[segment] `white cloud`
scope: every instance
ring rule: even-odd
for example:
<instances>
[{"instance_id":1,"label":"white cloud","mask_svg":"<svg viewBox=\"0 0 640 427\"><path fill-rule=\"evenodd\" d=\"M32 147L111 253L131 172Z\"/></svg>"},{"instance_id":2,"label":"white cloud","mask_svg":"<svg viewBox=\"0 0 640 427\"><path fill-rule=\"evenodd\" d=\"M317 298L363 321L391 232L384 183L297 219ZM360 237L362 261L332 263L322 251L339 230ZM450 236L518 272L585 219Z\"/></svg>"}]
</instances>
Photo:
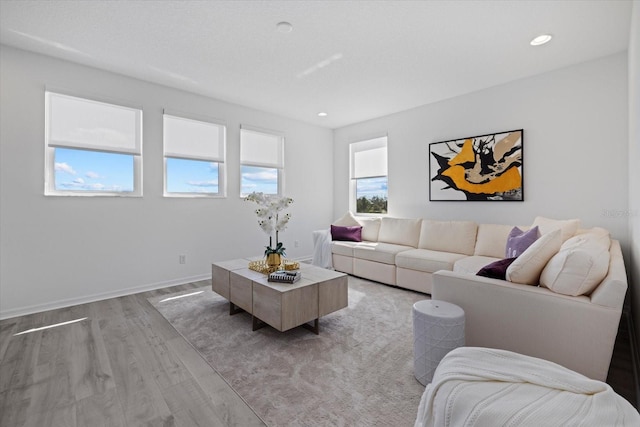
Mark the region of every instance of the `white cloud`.
<instances>
[{"instance_id":1,"label":"white cloud","mask_svg":"<svg viewBox=\"0 0 640 427\"><path fill-rule=\"evenodd\" d=\"M276 181L278 176L277 174L277 170L269 170L271 171L266 171L251 173L244 173L243 176L244 179L252 181Z\"/></svg>"},{"instance_id":2,"label":"white cloud","mask_svg":"<svg viewBox=\"0 0 640 427\"><path fill-rule=\"evenodd\" d=\"M58 171L67 173L72 175L76 175L77 172L68 164L66 163L55 163L54 167L55 171Z\"/></svg>"},{"instance_id":3,"label":"white cloud","mask_svg":"<svg viewBox=\"0 0 640 427\"><path fill-rule=\"evenodd\" d=\"M115 192L126 191L133 191L131 190L123 190L121 186L117 185L110 185L108 186L101 183L85 183L82 178L78 178L70 182L65 182L59 183L60 186L71 190L97 191L111 191Z\"/></svg>"},{"instance_id":4,"label":"white cloud","mask_svg":"<svg viewBox=\"0 0 640 427\"><path fill-rule=\"evenodd\" d=\"M85 176L91 179L96 179L100 178L100 175L98 173L91 171L87 171L89 172L86 172Z\"/></svg>"},{"instance_id":5,"label":"white cloud","mask_svg":"<svg viewBox=\"0 0 640 427\"><path fill-rule=\"evenodd\" d=\"M188 181L187 184L191 186L202 187L213 187L218 185L218 182L214 180L209 180L211 181Z\"/></svg>"}]
</instances>

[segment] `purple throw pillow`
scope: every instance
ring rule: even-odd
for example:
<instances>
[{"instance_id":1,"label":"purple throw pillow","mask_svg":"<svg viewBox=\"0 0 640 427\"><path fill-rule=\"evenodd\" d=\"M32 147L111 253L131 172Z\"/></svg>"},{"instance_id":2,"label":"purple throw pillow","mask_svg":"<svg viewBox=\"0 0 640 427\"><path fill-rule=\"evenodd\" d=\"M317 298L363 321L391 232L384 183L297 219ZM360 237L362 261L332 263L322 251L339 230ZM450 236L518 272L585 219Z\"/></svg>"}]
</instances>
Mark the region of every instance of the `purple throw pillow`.
<instances>
[{"instance_id":1,"label":"purple throw pillow","mask_svg":"<svg viewBox=\"0 0 640 427\"><path fill-rule=\"evenodd\" d=\"M507 258L500 260L496 261L485 266L476 273L476 275L481 276L498 279L506 280L506 271L508 268L514 261L516 257L511 258Z\"/></svg>"},{"instance_id":2,"label":"purple throw pillow","mask_svg":"<svg viewBox=\"0 0 640 427\"><path fill-rule=\"evenodd\" d=\"M508 237L505 253L505 258L512 258L517 257L521 254L539 238L539 231L538 226L536 226L525 232L516 227L512 229Z\"/></svg>"},{"instance_id":3,"label":"purple throw pillow","mask_svg":"<svg viewBox=\"0 0 640 427\"><path fill-rule=\"evenodd\" d=\"M331 225L331 232L332 240L337 241L350 241L361 242L362 240L361 234L362 230L362 226L339 226Z\"/></svg>"}]
</instances>

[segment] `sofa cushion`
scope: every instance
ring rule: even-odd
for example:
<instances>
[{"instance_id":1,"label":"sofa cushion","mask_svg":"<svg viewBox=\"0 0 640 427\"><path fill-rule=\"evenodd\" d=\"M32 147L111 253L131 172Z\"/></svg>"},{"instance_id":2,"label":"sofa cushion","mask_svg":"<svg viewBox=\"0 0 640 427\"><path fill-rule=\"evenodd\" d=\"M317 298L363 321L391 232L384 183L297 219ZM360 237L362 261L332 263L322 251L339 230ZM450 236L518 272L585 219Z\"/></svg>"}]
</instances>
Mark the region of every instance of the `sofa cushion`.
<instances>
[{"instance_id":1,"label":"sofa cushion","mask_svg":"<svg viewBox=\"0 0 640 427\"><path fill-rule=\"evenodd\" d=\"M473 274L475 275L481 268L493 262L497 261L502 258L495 257L481 256L468 256L470 257L465 257L455 262L453 269L454 272Z\"/></svg>"},{"instance_id":2,"label":"sofa cushion","mask_svg":"<svg viewBox=\"0 0 640 427\"><path fill-rule=\"evenodd\" d=\"M396 254L396 263L397 267L426 272L434 272L440 270L453 270L454 264L459 260L466 257L462 254L435 251L424 249L413 249Z\"/></svg>"},{"instance_id":3,"label":"sofa cushion","mask_svg":"<svg viewBox=\"0 0 640 427\"><path fill-rule=\"evenodd\" d=\"M362 226L362 240L369 241L378 241L379 230L381 225L381 217L360 217L356 219Z\"/></svg>"},{"instance_id":4,"label":"sofa cushion","mask_svg":"<svg viewBox=\"0 0 640 427\"><path fill-rule=\"evenodd\" d=\"M418 241L420 234L420 228L422 219L407 219L383 217L381 223L378 237L378 241L393 244L408 246L415 248L418 246Z\"/></svg>"},{"instance_id":5,"label":"sofa cushion","mask_svg":"<svg viewBox=\"0 0 640 427\"><path fill-rule=\"evenodd\" d=\"M509 266L516 260L516 256L495 261L481 268L476 274L480 276L497 279L504 280L506 279L506 271Z\"/></svg>"},{"instance_id":6,"label":"sofa cushion","mask_svg":"<svg viewBox=\"0 0 640 427\"><path fill-rule=\"evenodd\" d=\"M565 242L558 253L551 258L541 273L540 284L555 292L572 296L585 295L590 293L597 287L607 274L609 268L610 254L609 250L611 243L608 233L587 233L574 236Z\"/></svg>"},{"instance_id":7,"label":"sofa cushion","mask_svg":"<svg viewBox=\"0 0 640 427\"><path fill-rule=\"evenodd\" d=\"M507 239L513 227L512 225L492 224L479 224L477 233L477 237L473 255L492 257L500 259L504 258ZM529 227L518 227L523 230Z\"/></svg>"},{"instance_id":8,"label":"sofa cushion","mask_svg":"<svg viewBox=\"0 0 640 427\"><path fill-rule=\"evenodd\" d=\"M336 220L332 223L332 225L343 226L359 226L361 225L351 212L350 211L346 213L342 216L342 217Z\"/></svg>"},{"instance_id":9,"label":"sofa cushion","mask_svg":"<svg viewBox=\"0 0 640 427\"><path fill-rule=\"evenodd\" d=\"M508 236L505 253L505 258L515 258L521 254L539 238L539 228L536 226L526 231L524 231L517 227L514 227Z\"/></svg>"},{"instance_id":10,"label":"sofa cushion","mask_svg":"<svg viewBox=\"0 0 640 427\"><path fill-rule=\"evenodd\" d=\"M361 243L356 242L342 241L333 241L331 247L331 251L333 254L337 254L346 256L353 257L353 249Z\"/></svg>"},{"instance_id":11,"label":"sofa cushion","mask_svg":"<svg viewBox=\"0 0 640 427\"><path fill-rule=\"evenodd\" d=\"M574 236L580 225L580 219L559 220L551 219L539 216L535 218L532 226L538 226L541 234L543 235L555 230L560 229L562 242L564 242Z\"/></svg>"},{"instance_id":12,"label":"sofa cushion","mask_svg":"<svg viewBox=\"0 0 640 427\"><path fill-rule=\"evenodd\" d=\"M533 285L537 285L542 271L550 259L559 251L561 244L561 230L558 229L542 236L537 240L508 267L506 274L506 280L516 283Z\"/></svg>"},{"instance_id":13,"label":"sofa cushion","mask_svg":"<svg viewBox=\"0 0 640 427\"><path fill-rule=\"evenodd\" d=\"M396 254L413 248L408 246L377 242L376 243L370 242L365 243L361 243L354 247L353 251L353 255L355 258L378 262L388 264L395 264L396 260Z\"/></svg>"},{"instance_id":14,"label":"sofa cushion","mask_svg":"<svg viewBox=\"0 0 640 427\"><path fill-rule=\"evenodd\" d=\"M337 241L351 241L358 242L362 241L362 226L341 226L331 225L331 232L332 240Z\"/></svg>"},{"instance_id":15,"label":"sofa cushion","mask_svg":"<svg viewBox=\"0 0 640 427\"><path fill-rule=\"evenodd\" d=\"M474 252L478 225L474 222L468 221L437 221L424 219L422 223L418 248L446 252L472 255Z\"/></svg>"}]
</instances>

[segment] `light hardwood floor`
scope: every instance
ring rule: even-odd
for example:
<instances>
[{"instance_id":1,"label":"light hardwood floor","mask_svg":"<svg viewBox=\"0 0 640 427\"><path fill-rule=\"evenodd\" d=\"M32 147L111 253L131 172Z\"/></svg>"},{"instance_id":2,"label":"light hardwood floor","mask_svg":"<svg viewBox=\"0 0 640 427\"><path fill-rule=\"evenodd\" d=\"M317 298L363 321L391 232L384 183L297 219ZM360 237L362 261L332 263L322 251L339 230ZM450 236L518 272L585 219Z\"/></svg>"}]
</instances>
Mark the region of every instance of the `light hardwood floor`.
<instances>
[{"instance_id":1,"label":"light hardwood floor","mask_svg":"<svg viewBox=\"0 0 640 427\"><path fill-rule=\"evenodd\" d=\"M263 422L226 383L147 301L148 297L210 286L210 280L29 315L0 321L0 427L91 426L265 426ZM616 391L635 404L635 384L632 377L629 343L625 322L621 324L608 381ZM58 327L14 336L18 332L87 317L82 321Z\"/></svg>"},{"instance_id":2,"label":"light hardwood floor","mask_svg":"<svg viewBox=\"0 0 640 427\"><path fill-rule=\"evenodd\" d=\"M260 419L228 385L147 301L149 297L202 286L210 287L210 280L196 283L4 320L0 322L0 427L32 426L37 427L58 426L265 426ZM14 336L18 332L87 317L81 321L49 329Z\"/></svg>"}]
</instances>

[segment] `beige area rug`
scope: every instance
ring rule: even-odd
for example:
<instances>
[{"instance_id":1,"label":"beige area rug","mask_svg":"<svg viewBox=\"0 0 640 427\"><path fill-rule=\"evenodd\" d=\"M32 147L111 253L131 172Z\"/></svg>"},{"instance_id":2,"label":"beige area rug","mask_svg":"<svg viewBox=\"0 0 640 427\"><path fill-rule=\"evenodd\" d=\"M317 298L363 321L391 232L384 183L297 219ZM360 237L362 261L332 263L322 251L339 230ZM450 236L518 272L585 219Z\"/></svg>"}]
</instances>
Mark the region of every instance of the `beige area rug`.
<instances>
[{"instance_id":1,"label":"beige area rug","mask_svg":"<svg viewBox=\"0 0 640 427\"><path fill-rule=\"evenodd\" d=\"M320 334L316 335L301 327L282 333L268 326L253 332L251 316L245 312L230 317L228 302L207 287L199 294L164 301L168 296L149 298L150 303L173 325L269 426L413 426L420 399L425 388L413 376L412 304L428 298L426 295L349 277L349 307L320 318ZM181 292L186 295L195 291Z\"/></svg>"}]
</instances>

